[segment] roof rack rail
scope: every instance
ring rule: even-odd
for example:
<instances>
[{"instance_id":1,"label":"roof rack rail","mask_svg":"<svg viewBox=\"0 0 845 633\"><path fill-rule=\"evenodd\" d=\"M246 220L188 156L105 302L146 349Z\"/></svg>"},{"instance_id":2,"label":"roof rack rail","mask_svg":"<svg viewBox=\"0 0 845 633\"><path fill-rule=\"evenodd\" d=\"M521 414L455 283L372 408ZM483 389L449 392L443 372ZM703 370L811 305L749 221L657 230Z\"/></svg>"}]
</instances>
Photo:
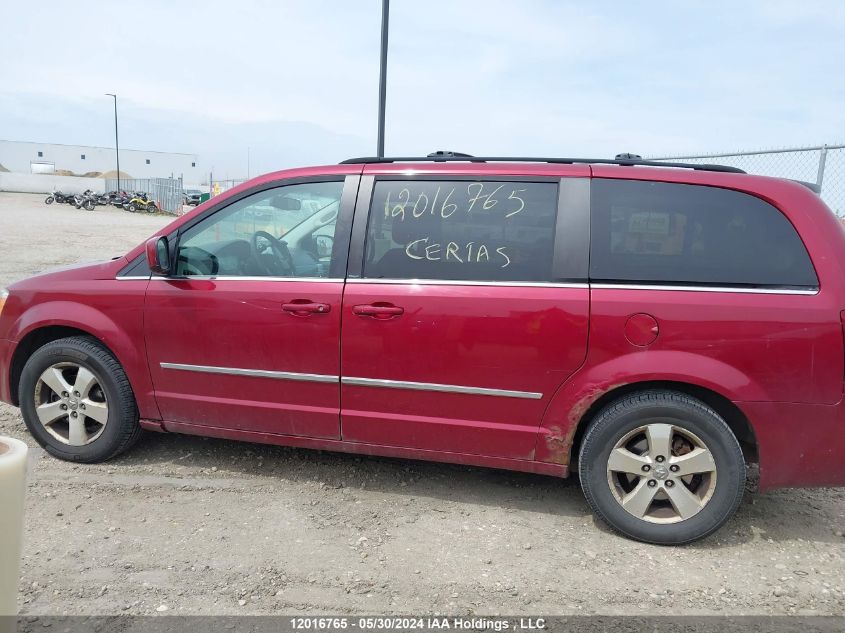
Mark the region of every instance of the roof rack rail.
<instances>
[{"instance_id":1,"label":"roof rack rail","mask_svg":"<svg viewBox=\"0 0 845 633\"><path fill-rule=\"evenodd\" d=\"M815 193L820 195L822 190L818 184L796 179L789 179L806 187Z\"/></svg>"},{"instance_id":2,"label":"roof rack rail","mask_svg":"<svg viewBox=\"0 0 845 633\"><path fill-rule=\"evenodd\" d=\"M619 159L567 158L531 157L479 157L451 152L437 152L424 157L360 157L344 160L339 164L379 164L405 162L525 162L559 164L602 164L626 166L646 166L679 168L706 171L746 174L744 170L735 167L715 164L705 164L685 163L623 158Z\"/></svg>"},{"instance_id":3,"label":"roof rack rail","mask_svg":"<svg viewBox=\"0 0 845 633\"><path fill-rule=\"evenodd\" d=\"M441 158L451 157L470 158L474 157L470 154L446 150L438 150L427 155L428 158L434 158L432 159Z\"/></svg>"}]
</instances>

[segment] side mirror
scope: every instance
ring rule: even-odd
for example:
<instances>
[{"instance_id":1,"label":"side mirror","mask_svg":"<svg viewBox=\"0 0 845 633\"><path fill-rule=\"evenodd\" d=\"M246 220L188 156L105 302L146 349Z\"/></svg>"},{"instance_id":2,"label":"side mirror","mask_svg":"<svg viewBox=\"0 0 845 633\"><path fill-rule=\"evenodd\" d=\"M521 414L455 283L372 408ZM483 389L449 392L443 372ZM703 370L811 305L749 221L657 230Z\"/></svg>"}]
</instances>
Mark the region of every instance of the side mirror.
<instances>
[{"instance_id":1,"label":"side mirror","mask_svg":"<svg viewBox=\"0 0 845 633\"><path fill-rule=\"evenodd\" d=\"M326 235L319 235L314 238L316 244L318 257L330 257L333 249L333 237Z\"/></svg>"},{"instance_id":2,"label":"side mirror","mask_svg":"<svg viewBox=\"0 0 845 633\"><path fill-rule=\"evenodd\" d=\"M153 237L147 241L145 246L148 265L152 273L159 275L168 275L171 271L171 266L169 244L167 237Z\"/></svg>"}]
</instances>

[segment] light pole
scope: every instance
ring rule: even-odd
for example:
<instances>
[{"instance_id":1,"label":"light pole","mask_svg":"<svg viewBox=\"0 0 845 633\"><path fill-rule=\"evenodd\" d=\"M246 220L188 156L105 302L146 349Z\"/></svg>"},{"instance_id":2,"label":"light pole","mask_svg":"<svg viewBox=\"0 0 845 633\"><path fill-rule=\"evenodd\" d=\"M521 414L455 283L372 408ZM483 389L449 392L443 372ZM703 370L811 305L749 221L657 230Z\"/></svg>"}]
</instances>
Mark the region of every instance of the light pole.
<instances>
[{"instance_id":1,"label":"light pole","mask_svg":"<svg viewBox=\"0 0 845 633\"><path fill-rule=\"evenodd\" d=\"M105 93L106 96L112 96L114 100L114 109L115 131L115 148L116 154L117 176L117 190L119 193L121 189L120 184L119 150L118 133L117 98L115 94L109 93Z\"/></svg>"},{"instance_id":2,"label":"light pole","mask_svg":"<svg viewBox=\"0 0 845 633\"><path fill-rule=\"evenodd\" d=\"M378 157L384 157L384 139L385 117L386 87L386 75L388 36L389 6L389 0L382 0L381 44L380 58L379 101L377 152Z\"/></svg>"}]
</instances>

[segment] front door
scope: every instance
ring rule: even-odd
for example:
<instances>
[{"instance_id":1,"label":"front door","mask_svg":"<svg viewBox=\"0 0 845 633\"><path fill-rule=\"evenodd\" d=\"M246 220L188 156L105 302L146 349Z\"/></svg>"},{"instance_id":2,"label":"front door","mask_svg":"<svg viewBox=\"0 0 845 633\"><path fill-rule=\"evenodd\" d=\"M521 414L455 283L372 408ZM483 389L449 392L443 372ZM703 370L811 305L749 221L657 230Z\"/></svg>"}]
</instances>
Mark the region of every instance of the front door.
<instances>
[{"instance_id":1,"label":"front door","mask_svg":"<svg viewBox=\"0 0 845 633\"><path fill-rule=\"evenodd\" d=\"M359 176L340 177L316 182L278 182L234 198L179 232L174 276L152 278L148 286L145 309L145 339L156 398L164 421L259 432L328 438L339 438L339 347L341 307L351 217Z\"/></svg>"},{"instance_id":2,"label":"front door","mask_svg":"<svg viewBox=\"0 0 845 633\"><path fill-rule=\"evenodd\" d=\"M590 293L586 283L588 178L396 178L364 176L343 309L342 354L342 434L344 440L439 451L531 460L542 415L556 388L582 364L586 353ZM363 239L364 249L354 246Z\"/></svg>"}]
</instances>

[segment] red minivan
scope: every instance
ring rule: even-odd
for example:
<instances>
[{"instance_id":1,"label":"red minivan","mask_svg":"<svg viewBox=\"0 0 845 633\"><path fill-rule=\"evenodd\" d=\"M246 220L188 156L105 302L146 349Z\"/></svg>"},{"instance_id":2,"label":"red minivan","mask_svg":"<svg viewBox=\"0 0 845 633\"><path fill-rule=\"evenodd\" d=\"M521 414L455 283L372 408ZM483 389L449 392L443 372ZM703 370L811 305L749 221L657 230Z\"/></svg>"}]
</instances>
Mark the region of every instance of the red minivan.
<instances>
[{"instance_id":1,"label":"red minivan","mask_svg":"<svg viewBox=\"0 0 845 633\"><path fill-rule=\"evenodd\" d=\"M748 463L759 466L759 488L845 485L845 351L842 314L845 309L845 236L838 220L810 188L794 181L755 176L715 165L659 165L641 160L478 158L440 152L427 158L356 158L334 166L288 170L256 178L202 204L123 257L43 274L11 285L0 300L0 399L20 407L30 433L50 454L66 460L100 463L128 449L144 429L314 448L497 467L563 477L576 470L588 502L599 517L626 536L664 545L689 542L715 531L731 516L742 498Z\"/></svg>"}]
</instances>

